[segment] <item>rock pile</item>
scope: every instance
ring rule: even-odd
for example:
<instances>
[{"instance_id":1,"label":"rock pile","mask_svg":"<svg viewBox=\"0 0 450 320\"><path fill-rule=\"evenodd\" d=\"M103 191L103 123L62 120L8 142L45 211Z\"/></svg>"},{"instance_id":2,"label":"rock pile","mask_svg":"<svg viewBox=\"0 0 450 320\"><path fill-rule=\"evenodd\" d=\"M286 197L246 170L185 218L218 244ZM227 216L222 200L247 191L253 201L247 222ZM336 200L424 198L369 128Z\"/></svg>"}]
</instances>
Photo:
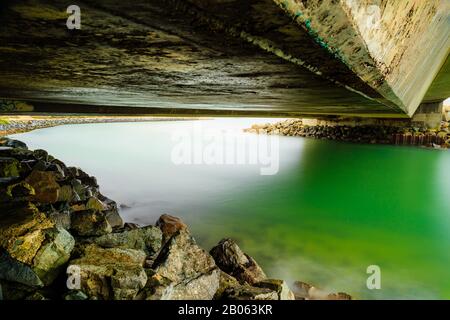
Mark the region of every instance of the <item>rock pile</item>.
<instances>
[{"instance_id":1,"label":"rock pile","mask_svg":"<svg viewBox=\"0 0 450 320\"><path fill-rule=\"evenodd\" d=\"M346 294L320 295L310 288L299 290L296 284L292 291L285 281L268 278L256 261L240 249L236 243L229 239L224 239L209 252L200 248L181 219L163 214L154 226L141 227L130 223L123 223L115 202L101 194L96 179L78 168L69 167L43 150L30 151L22 142L0 137L0 297L10 300L23 299L35 300L54 299L79 300L101 300L212 299L269 299L273 300L314 299L350 299Z\"/></svg>"},{"instance_id":2,"label":"rock pile","mask_svg":"<svg viewBox=\"0 0 450 320\"><path fill-rule=\"evenodd\" d=\"M193 120L197 118L183 118L179 117L175 118L159 117L130 117L132 116L124 117L113 116L109 117L104 116L98 117L82 117L72 116L70 117L53 117L33 118L31 120L18 118L8 119L4 121L0 120L0 136L5 135L9 135L17 133L26 132L38 129L70 124L81 124L104 123L136 122L166 121Z\"/></svg>"},{"instance_id":3,"label":"rock pile","mask_svg":"<svg viewBox=\"0 0 450 320\"><path fill-rule=\"evenodd\" d=\"M343 125L334 125L336 126L322 125L309 126L303 124L302 120L298 119L292 119L274 123L269 123L260 125L256 124L250 128L243 130L246 132L262 134L292 136L308 137L320 139L336 140L350 142L378 144L412 145L446 149L450 149L450 132L448 122L442 122L440 130L432 130L419 127L392 126L374 125L359 125L355 126Z\"/></svg>"}]
</instances>

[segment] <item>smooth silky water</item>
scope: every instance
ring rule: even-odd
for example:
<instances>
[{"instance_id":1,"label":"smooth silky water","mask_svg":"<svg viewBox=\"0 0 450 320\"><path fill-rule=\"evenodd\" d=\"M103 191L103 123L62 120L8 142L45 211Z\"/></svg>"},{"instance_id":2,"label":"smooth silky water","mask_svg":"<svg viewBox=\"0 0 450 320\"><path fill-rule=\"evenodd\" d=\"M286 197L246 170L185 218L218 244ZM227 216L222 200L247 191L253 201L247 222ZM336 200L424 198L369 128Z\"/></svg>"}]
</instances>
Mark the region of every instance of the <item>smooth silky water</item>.
<instances>
[{"instance_id":1,"label":"smooth silky water","mask_svg":"<svg viewBox=\"0 0 450 320\"><path fill-rule=\"evenodd\" d=\"M202 127L231 131L240 139L258 139L257 135L242 132L242 128L267 120L251 119L215 119L217 120L72 125L50 128L12 136L27 143L31 149L42 148L69 165L76 166L97 177L103 194L131 208L120 211L126 221L142 224L153 224L162 213L169 213L185 220L199 243L208 249L224 237L234 238L243 250L255 258L270 277L305 281L327 290L347 292L360 299L403 298L450 298L450 152L406 147L363 145L290 137L279 137L279 173L274 175L260 175L260 165L182 165L173 163L172 153L177 142L174 138L174 132L192 133L200 121ZM366 285L368 265L378 265L381 269L381 290L368 290Z\"/></svg>"}]
</instances>

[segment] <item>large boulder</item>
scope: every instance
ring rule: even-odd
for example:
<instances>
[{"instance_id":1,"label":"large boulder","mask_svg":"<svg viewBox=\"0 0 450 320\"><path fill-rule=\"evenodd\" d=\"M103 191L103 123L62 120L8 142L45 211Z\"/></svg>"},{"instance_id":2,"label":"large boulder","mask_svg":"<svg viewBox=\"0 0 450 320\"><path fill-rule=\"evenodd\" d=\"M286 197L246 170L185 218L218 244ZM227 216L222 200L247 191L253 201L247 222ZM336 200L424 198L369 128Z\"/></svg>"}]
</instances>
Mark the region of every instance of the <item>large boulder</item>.
<instances>
[{"instance_id":1,"label":"large boulder","mask_svg":"<svg viewBox=\"0 0 450 320\"><path fill-rule=\"evenodd\" d=\"M70 184L74 193L74 201L86 201L87 197L88 190L87 186L83 185L81 181L78 179L72 179L71 181L70 179Z\"/></svg>"},{"instance_id":2,"label":"large boulder","mask_svg":"<svg viewBox=\"0 0 450 320\"><path fill-rule=\"evenodd\" d=\"M9 157L0 157L0 178L18 178L20 175L20 163L17 159Z\"/></svg>"},{"instance_id":3,"label":"large boulder","mask_svg":"<svg viewBox=\"0 0 450 320\"><path fill-rule=\"evenodd\" d=\"M42 281L29 265L22 263L17 260L13 258L5 251L0 254L0 281L8 281L13 282L17 284L22 284L28 287L42 287L45 285Z\"/></svg>"},{"instance_id":4,"label":"large boulder","mask_svg":"<svg viewBox=\"0 0 450 320\"><path fill-rule=\"evenodd\" d=\"M86 209L88 210L99 211L103 211L107 209L107 208L106 204L105 204L97 198L93 196L91 196L87 201L85 205Z\"/></svg>"},{"instance_id":5,"label":"large boulder","mask_svg":"<svg viewBox=\"0 0 450 320\"><path fill-rule=\"evenodd\" d=\"M68 230L70 229L71 225L70 211L66 210L53 210L55 211L51 211L47 212L47 215L51 221L55 224L56 227L62 228Z\"/></svg>"},{"instance_id":6,"label":"large boulder","mask_svg":"<svg viewBox=\"0 0 450 320\"><path fill-rule=\"evenodd\" d=\"M45 285L51 284L58 274L62 266L70 259L70 255L75 245L75 241L71 234L64 229L60 228L54 228L46 230L46 239L37 253L33 260L33 270L39 277Z\"/></svg>"},{"instance_id":7,"label":"large boulder","mask_svg":"<svg viewBox=\"0 0 450 320\"><path fill-rule=\"evenodd\" d=\"M156 223L156 226L160 228L162 232L163 236L163 241L165 242L170 239L173 235L179 231L185 230L186 231L188 230L187 226L180 218L172 216L167 214L162 214Z\"/></svg>"},{"instance_id":8,"label":"large boulder","mask_svg":"<svg viewBox=\"0 0 450 320\"><path fill-rule=\"evenodd\" d=\"M27 149L27 145L23 142L5 137L0 137L0 146L15 148L18 148Z\"/></svg>"},{"instance_id":9,"label":"large boulder","mask_svg":"<svg viewBox=\"0 0 450 320\"><path fill-rule=\"evenodd\" d=\"M153 265L154 273L149 280L146 290L145 299L180 299L211 300L214 296L219 286L219 282L220 272L216 266L212 257L204 250L200 248L190 234L185 230L180 230L173 235L164 246Z\"/></svg>"},{"instance_id":10,"label":"large boulder","mask_svg":"<svg viewBox=\"0 0 450 320\"><path fill-rule=\"evenodd\" d=\"M36 254L41 247L46 237L46 230L54 227L53 222L37 209L37 207L30 203L17 204L5 205L1 207L0 220L0 247L6 250L12 258L26 264L31 265Z\"/></svg>"},{"instance_id":11,"label":"large boulder","mask_svg":"<svg viewBox=\"0 0 450 320\"><path fill-rule=\"evenodd\" d=\"M94 245L89 245L85 247L83 254L80 258L70 261L68 268L68 274L73 270L78 270L80 278L80 286L79 290L92 299L96 299L107 300L111 299L118 300L129 300L134 298L147 282L147 276L143 266L145 260L146 254L140 250L115 248L104 249Z\"/></svg>"},{"instance_id":12,"label":"large boulder","mask_svg":"<svg viewBox=\"0 0 450 320\"><path fill-rule=\"evenodd\" d=\"M71 218L71 230L75 233L80 236L99 236L107 234L112 232L112 228L103 212L99 212L92 210L87 210L83 211L77 212L72 213Z\"/></svg>"},{"instance_id":13,"label":"large boulder","mask_svg":"<svg viewBox=\"0 0 450 320\"><path fill-rule=\"evenodd\" d=\"M108 222L114 230L115 229L122 228L124 224L123 220L120 215L117 209L118 208L113 207L105 211L104 212L106 218Z\"/></svg>"},{"instance_id":14,"label":"large boulder","mask_svg":"<svg viewBox=\"0 0 450 320\"><path fill-rule=\"evenodd\" d=\"M119 229L123 228L124 224L124 222L122 218L119 213L118 207L116 202L106 197L99 193L98 192L98 196L101 201L105 204L107 209L104 211L106 218L114 230L115 229Z\"/></svg>"},{"instance_id":15,"label":"large boulder","mask_svg":"<svg viewBox=\"0 0 450 320\"><path fill-rule=\"evenodd\" d=\"M10 207L3 206L0 218L0 248L4 251L0 256L0 279L21 283L30 286L39 286L48 285L53 282L62 267L69 259L75 243L74 239L66 230L55 227L53 222L42 213L32 204L23 204L19 207L9 206Z\"/></svg>"},{"instance_id":16,"label":"large boulder","mask_svg":"<svg viewBox=\"0 0 450 320\"><path fill-rule=\"evenodd\" d=\"M84 185L91 188L97 188L99 187L97 181L95 177L89 175L81 169L80 168L72 167L68 167L67 169L73 177L75 177Z\"/></svg>"},{"instance_id":17,"label":"large boulder","mask_svg":"<svg viewBox=\"0 0 450 320\"><path fill-rule=\"evenodd\" d=\"M212 248L210 252L214 259L217 265L220 269L236 278L241 283L247 283L252 285L266 279L267 277L261 268L252 257L244 253L234 241L230 239L222 239L218 245Z\"/></svg>"},{"instance_id":18,"label":"large boulder","mask_svg":"<svg viewBox=\"0 0 450 320\"><path fill-rule=\"evenodd\" d=\"M33 200L41 204L51 204L57 202L59 198L60 188L59 184L57 183L53 172L33 170L30 174L25 180L25 182L32 186L35 191L34 199Z\"/></svg>"},{"instance_id":19,"label":"large boulder","mask_svg":"<svg viewBox=\"0 0 450 320\"><path fill-rule=\"evenodd\" d=\"M60 188L58 197L58 201L63 202L71 203L73 201L74 197L74 193L72 187L69 185L62 185Z\"/></svg>"},{"instance_id":20,"label":"large boulder","mask_svg":"<svg viewBox=\"0 0 450 320\"><path fill-rule=\"evenodd\" d=\"M161 249L162 235L161 231L158 227L151 226L144 227L130 230L125 230L121 232L117 232L108 234L93 238L86 239L86 242L93 243L104 248L114 248L135 249L144 251L149 256L155 255Z\"/></svg>"},{"instance_id":21,"label":"large boulder","mask_svg":"<svg viewBox=\"0 0 450 320\"><path fill-rule=\"evenodd\" d=\"M215 300L219 300L223 298L224 296L225 291L226 291L233 288L240 287L241 285L237 279L220 270L219 282L219 286L215 294L214 298Z\"/></svg>"}]
</instances>

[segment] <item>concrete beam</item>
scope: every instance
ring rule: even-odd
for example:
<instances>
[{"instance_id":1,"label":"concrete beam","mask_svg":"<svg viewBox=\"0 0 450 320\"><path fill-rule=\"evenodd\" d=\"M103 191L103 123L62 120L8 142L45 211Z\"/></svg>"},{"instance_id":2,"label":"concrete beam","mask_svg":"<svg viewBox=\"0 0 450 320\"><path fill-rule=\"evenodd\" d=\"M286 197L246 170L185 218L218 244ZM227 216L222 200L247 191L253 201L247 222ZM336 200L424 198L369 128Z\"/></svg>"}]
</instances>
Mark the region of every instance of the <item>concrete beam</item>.
<instances>
[{"instance_id":1,"label":"concrete beam","mask_svg":"<svg viewBox=\"0 0 450 320\"><path fill-rule=\"evenodd\" d=\"M408 1L388 0L332 0L314 1L274 0L295 19L295 21L309 30L313 37L346 65L365 82L387 99L402 109L410 116L414 114L450 53L450 2L446 0L412 0ZM445 93L441 92L440 99L446 99ZM447 81L447 91L450 86Z\"/></svg>"},{"instance_id":2,"label":"concrete beam","mask_svg":"<svg viewBox=\"0 0 450 320\"><path fill-rule=\"evenodd\" d=\"M440 127L443 116L443 102L436 102L432 103L424 103L420 105L413 116L411 120L412 123L428 128L433 129L437 129Z\"/></svg>"}]
</instances>

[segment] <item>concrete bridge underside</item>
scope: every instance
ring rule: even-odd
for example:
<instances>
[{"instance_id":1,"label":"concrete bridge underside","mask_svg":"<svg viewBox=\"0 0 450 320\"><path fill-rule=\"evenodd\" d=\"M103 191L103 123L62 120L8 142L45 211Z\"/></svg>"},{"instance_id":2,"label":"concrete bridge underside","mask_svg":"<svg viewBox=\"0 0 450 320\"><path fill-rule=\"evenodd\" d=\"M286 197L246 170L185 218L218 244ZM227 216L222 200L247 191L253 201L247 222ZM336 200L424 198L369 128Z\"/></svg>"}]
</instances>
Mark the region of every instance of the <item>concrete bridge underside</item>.
<instances>
[{"instance_id":1,"label":"concrete bridge underside","mask_svg":"<svg viewBox=\"0 0 450 320\"><path fill-rule=\"evenodd\" d=\"M341 115L400 118L412 117L421 103L440 102L450 96L450 0L168 0L82 0L78 1L50 0L2 1L0 15L0 98L30 101L34 108L21 111L36 112L182 114L272 115L276 116ZM81 8L81 30L68 30L66 8L73 2Z\"/></svg>"}]
</instances>

